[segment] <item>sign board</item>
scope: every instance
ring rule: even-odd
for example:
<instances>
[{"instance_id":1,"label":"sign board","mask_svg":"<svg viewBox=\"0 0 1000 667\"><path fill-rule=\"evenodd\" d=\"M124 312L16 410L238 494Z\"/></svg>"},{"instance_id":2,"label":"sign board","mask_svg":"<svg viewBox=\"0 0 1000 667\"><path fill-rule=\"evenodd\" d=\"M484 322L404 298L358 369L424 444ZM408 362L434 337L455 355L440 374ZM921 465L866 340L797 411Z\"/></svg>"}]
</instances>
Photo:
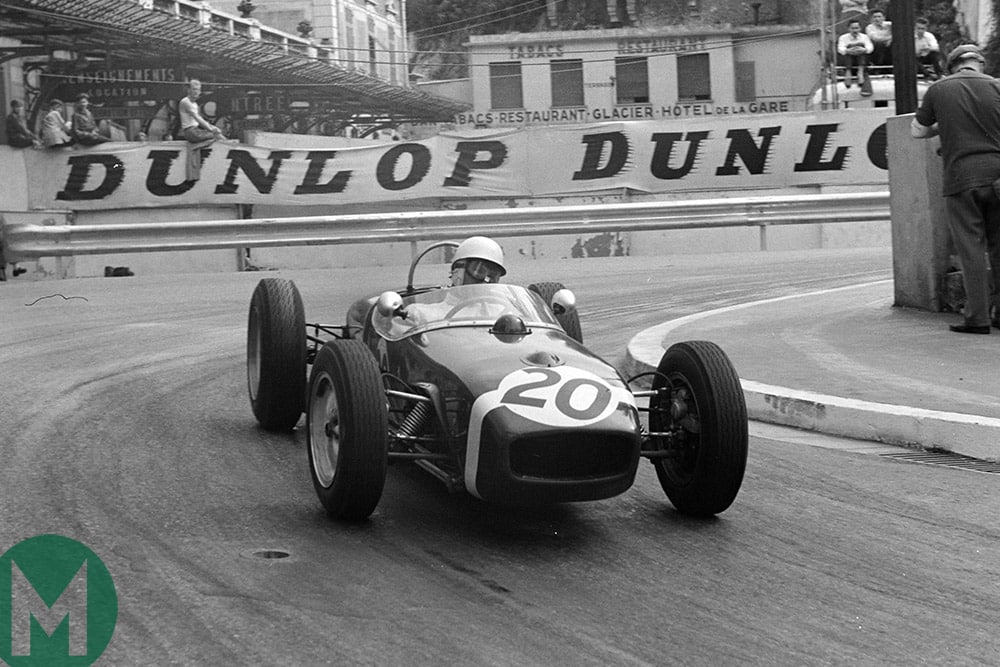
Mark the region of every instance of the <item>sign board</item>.
<instances>
[{"instance_id":1,"label":"sign board","mask_svg":"<svg viewBox=\"0 0 1000 667\"><path fill-rule=\"evenodd\" d=\"M421 198L565 196L626 189L653 194L693 191L772 189L817 185L875 185L888 183L884 109L764 115L755 117L695 118L680 122L644 121L448 132L425 140L336 147L325 137L316 137L316 147L301 146L303 136L287 145L255 146L219 141L202 150L203 163L199 180L188 179L185 170L190 148L185 142L107 143L89 149L26 151L30 207L44 209L96 210L138 207L251 204L298 205L332 205Z\"/></svg>"}]
</instances>

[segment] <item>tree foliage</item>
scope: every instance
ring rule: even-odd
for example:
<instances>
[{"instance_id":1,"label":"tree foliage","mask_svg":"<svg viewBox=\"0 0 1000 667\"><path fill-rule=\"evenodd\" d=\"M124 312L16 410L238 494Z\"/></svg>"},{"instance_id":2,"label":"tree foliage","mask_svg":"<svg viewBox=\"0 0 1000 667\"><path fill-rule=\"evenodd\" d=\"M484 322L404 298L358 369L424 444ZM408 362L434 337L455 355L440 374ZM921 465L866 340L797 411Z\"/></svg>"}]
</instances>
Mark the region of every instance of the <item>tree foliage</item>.
<instances>
[{"instance_id":1,"label":"tree foliage","mask_svg":"<svg viewBox=\"0 0 1000 667\"><path fill-rule=\"evenodd\" d=\"M468 76L464 44L471 35L492 34L534 30L545 15L545 0L408 0L408 30L416 39L416 51L413 61L415 69L431 79L459 78Z\"/></svg>"}]
</instances>

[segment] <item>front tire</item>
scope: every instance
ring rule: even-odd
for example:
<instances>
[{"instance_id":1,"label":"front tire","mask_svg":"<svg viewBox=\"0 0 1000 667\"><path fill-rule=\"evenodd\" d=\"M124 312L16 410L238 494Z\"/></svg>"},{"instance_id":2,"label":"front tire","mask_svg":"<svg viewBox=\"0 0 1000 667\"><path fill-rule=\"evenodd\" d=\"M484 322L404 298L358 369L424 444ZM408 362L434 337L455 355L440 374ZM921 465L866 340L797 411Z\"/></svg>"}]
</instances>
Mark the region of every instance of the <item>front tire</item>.
<instances>
[{"instance_id":1,"label":"front tire","mask_svg":"<svg viewBox=\"0 0 1000 667\"><path fill-rule=\"evenodd\" d=\"M650 401L649 425L652 432L669 432L672 457L652 459L663 490L677 510L684 514L703 517L721 513L732 504L741 486L748 452L748 421L745 401L738 375L727 355L716 344L706 341L691 341L673 344L662 357L653 384L653 390L670 386L667 391L657 393Z\"/></svg>"},{"instance_id":2,"label":"front tire","mask_svg":"<svg viewBox=\"0 0 1000 667\"><path fill-rule=\"evenodd\" d=\"M306 417L307 446L313 484L322 505L331 517L349 521L359 521L368 517L378 504L384 487L388 461L388 410L380 371L372 353L358 340L337 340L326 343L317 353L310 376Z\"/></svg>"},{"instance_id":3,"label":"front tire","mask_svg":"<svg viewBox=\"0 0 1000 667\"><path fill-rule=\"evenodd\" d=\"M304 309L299 291L291 280L267 278L259 282L252 296L248 319L247 360L248 391L253 413L263 428L272 431L291 431L297 423L303 410L306 374L306 333Z\"/></svg>"},{"instance_id":4,"label":"front tire","mask_svg":"<svg viewBox=\"0 0 1000 667\"><path fill-rule=\"evenodd\" d=\"M583 341L582 332L578 312L574 310L571 312L555 316L557 320L567 334L582 345ZM553 296L560 290L565 288L561 282L540 282L529 285L528 289L535 292L540 295L547 305L551 306Z\"/></svg>"}]
</instances>

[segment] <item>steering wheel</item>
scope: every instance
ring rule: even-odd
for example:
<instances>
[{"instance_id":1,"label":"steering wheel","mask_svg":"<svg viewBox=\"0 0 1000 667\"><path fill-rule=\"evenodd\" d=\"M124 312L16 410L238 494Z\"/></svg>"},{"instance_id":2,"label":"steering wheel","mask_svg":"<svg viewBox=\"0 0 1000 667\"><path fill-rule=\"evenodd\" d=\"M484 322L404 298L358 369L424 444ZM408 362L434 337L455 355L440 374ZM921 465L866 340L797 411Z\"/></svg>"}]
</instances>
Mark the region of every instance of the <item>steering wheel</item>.
<instances>
[{"instance_id":1,"label":"steering wheel","mask_svg":"<svg viewBox=\"0 0 1000 667\"><path fill-rule=\"evenodd\" d=\"M467 299L453 306L443 318L447 320L455 316L455 314L463 310L477 305L484 306L487 304L496 304L501 306L501 314L509 308L509 302L502 298L497 296L487 296Z\"/></svg>"}]
</instances>

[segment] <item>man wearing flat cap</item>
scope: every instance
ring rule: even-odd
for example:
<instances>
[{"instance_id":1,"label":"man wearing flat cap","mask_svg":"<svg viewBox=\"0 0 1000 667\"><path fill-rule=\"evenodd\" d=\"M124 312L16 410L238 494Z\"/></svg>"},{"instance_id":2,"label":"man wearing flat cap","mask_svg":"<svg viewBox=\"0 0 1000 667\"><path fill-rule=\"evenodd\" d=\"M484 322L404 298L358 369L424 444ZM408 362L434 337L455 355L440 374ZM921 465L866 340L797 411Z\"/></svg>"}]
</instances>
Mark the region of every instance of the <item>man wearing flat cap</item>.
<instances>
[{"instance_id":1,"label":"man wearing flat cap","mask_svg":"<svg viewBox=\"0 0 1000 667\"><path fill-rule=\"evenodd\" d=\"M960 333L989 334L991 325L1000 329L1000 315L996 312L1000 304L1000 198L997 191L1000 186L1000 81L984 73L985 59L979 47L973 44L963 44L952 50L946 59L950 75L932 84L927 90L911 124L911 135L916 138L927 138L940 135L943 164L943 189L950 230L961 265L966 298L963 324L950 326L951 331Z\"/></svg>"},{"instance_id":2,"label":"man wearing flat cap","mask_svg":"<svg viewBox=\"0 0 1000 667\"><path fill-rule=\"evenodd\" d=\"M90 146L109 141L110 137L101 133L90 109L89 96L85 93L80 93L77 98L72 119L72 133L77 142L83 145Z\"/></svg>"}]
</instances>

